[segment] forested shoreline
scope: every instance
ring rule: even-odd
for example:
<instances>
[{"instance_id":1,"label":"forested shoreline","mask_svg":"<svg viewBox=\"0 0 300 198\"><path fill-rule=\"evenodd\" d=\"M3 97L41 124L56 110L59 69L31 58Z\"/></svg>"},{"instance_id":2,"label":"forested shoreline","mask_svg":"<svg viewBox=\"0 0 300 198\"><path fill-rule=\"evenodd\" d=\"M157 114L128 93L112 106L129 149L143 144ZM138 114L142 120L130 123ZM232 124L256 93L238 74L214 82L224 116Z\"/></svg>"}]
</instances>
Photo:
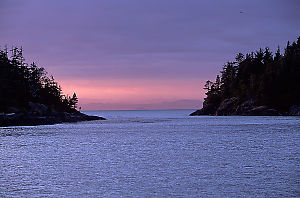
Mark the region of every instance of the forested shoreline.
<instances>
[{"instance_id":1,"label":"forested shoreline","mask_svg":"<svg viewBox=\"0 0 300 198\"><path fill-rule=\"evenodd\" d=\"M207 81L204 88L207 92L203 104L203 108L190 115L300 115L300 89L299 85L300 69L300 36L297 41L290 43L289 41L281 54L280 47L274 54L267 48L245 54L240 53L236 55L235 61L226 63L219 75L217 75L215 82Z\"/></svg>"},{"instance_id":2,"label":"forested shoreline","mask_svg":"<svg viewBox=\"0 0 300 198\"><path fill-rule=\"evenodd\" d=\"M34 62L30 64L26 63L23 54L23 49L21 48L15 47L10 50L6 47L4 49L0 49L0 126L17 125L25 125L52 124L62 122L69 122L85 120L98 119L97 117L88 116L81 113L77 110L78 99L75 92L72 97L62 94L62 90L58 83L55 81L53 76L49 76L43 67L38 67Z\"/></svg>"}]
</instances>

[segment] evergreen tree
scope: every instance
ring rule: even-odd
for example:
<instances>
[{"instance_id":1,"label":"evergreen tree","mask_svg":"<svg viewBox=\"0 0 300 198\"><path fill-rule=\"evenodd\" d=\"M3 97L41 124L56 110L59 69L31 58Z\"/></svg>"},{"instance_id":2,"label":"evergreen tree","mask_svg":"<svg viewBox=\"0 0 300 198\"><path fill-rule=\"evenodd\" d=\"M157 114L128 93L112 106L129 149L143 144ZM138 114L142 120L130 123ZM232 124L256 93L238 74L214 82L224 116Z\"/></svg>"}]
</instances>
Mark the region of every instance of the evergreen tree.
<instances>
[{"instance_id":1,"label":"evergreen tree","mask_svg":"<svg viewBox=\"0 0 300 198\"><path fill-rule=\"evenodd\" d=\"M282 111L287 111L290 106L300 104L300 88L299 84L300 68L300 37L293 43L288 42L283 55L280 52L280 48L278 48L274 57L269 48L265 48L265 50L260 49L254 53L247 53L245 59L242 53L237 54L236 59L235 57L236 62L227 62L223 67L221 74L221 79L218 74L215 82L207 81L204 87L207 96L205 99L205 104L211 104L218 105L223 100L233 97L237 97L242 102L250 99L254 101L255 105L266 105Z\"/></svg>"},{"instance_id":2,"label":"evergreen tree","mask_svg":"<svg viewBox=\"0 0 300 198\"><path fill-rule=\"evenodd\" d=\"M11 49L11 55L9 58L7 47L0 49L0 112L6 112L11 111L8 109L18 109L21 111L27 111L29 108L29 102L35 102L54 107L58 111L74 112L77 106L78 98L74 92L72 99L66 99L62 94L62 89L55 80L53 76L48 77L44 68L37 66L34 62L29 65L25 62L25 58L23 56L23 49L15 47Z\"/></svg>"},{"instance_id":3,"label":"evergreen tree","mask_svg":"<svg viewBox=\"0 0 300 198\"><path fill-rule=\"evenodd\" d=\"M70 101L71 106L74 110L75 109L77 108L78 100L76 93L73 93L73 95Z\"/></svg>"}]
</instances>

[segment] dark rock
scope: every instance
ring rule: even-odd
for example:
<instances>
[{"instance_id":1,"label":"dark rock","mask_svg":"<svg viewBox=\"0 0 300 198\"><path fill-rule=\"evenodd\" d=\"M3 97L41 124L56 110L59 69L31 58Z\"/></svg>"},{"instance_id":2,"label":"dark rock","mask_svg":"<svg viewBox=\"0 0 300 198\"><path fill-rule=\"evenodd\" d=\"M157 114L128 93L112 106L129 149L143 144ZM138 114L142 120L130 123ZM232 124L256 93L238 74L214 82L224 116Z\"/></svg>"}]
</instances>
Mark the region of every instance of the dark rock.
<instances>
[{"instance_id":1,"label":"dark rock","mask_svg":"<svg viewBox=\"0 0 300 198\"><path fill-rule=\"evenodd\" d=\"M232 115L236 110L238 102L238 98L234 97L233 98L227 99L226 99L223 101L221 103L216 112L216 115L220 116L225 115Z\"/></svg>"},{"instance_id":2,"label":"dark rock","mask_svg":"<svg viewBox=\"0 0 300 198\"><path fill-rule=\"evenodd\" d=\"M223 100L217 109L216 108L213 104L206 104L205 107L190 114L190 116L203 115L210 115L227 116L232 115L253 116L270 116L291 115L300 115L300 106L296 105L290 108L290 112L288 113L282 113L278 111L275 109L270 108L266 106L254 106L255 102L251 99L250 99L246 101L241 104L239 104L239 99L235 97L232 98Z\"/></svg>"},{"instance_id":3,"label":"dark rock","mask_svg":"<svg viewBox=\"0 0 300 198\"><path fill-rule=\"evenodd\" d=\"M38 115L42 116L40 115L44 115L47 114L48 110L48 107L46 105L38 103L30 102L28 104L30 108L29 112L32 114Z\"/></svg>"},{"instance_id":4,"label":"dark rock","mask_svg":"<svg viewBox=\"0 0 300 198\"><path fill-rule=\"evenodd\" d=\"M289 111L289 115L294 116L300 116L300 105L292 105L294 106L290 107Z\"/></svg>"},{"instance_id":5,"label":"dark rock","mask_svg":"<svg viewBox=\"0 0 300 198\"><path fill-rule=\"evenodd\" d=\"M58 113L51 115L44 115L40 116L35 113L29 113L7 114L1 114L0 117L0 126L22 126L43 125L47 125L60 123L67 122L77 122L81 121L100 120L105 120L105 118L96 116L89 116L79 112L73 113L62 112L58 112Z\"/></svg>"},{"instance_id":6,"label":"dark rock","mask_svg":"<svg viewBox=\"0 0 300 198\"><path fill-rule=\"evenodd\" d=\"M266 106L259 106L257 107L252 108L254 109L249 110L247 115L254 116L277 116L281 115L277 110L269 108Z\"/></svg>"},{"instance_id":7,"label":"dark rock","mask_svg":"<svg viewBox=\"0 0 300 198\"><path fill-rule=\"evenodd\" d=\"M6 112L11 113L18 113L22 111L18 108L16 107L15 107L7 107L6 110Z\"/></svg>"},{"instance_id":8,"label":"dark rock","mask_svg":"<svg viewBox=\"0 0 300 198\"><path fill-rule=\"evenodd\" d=\"M58 113L59 112L55 109L54 105L50 105L48 108L48 112L49 114L53 114L54 115Z\"/></svg>"},{"instance_id":9,"label":"dark rock","mask_svg":"<svg viewBox=\"0 0 300 198\"><path fill-rule=\"evenodd\" d=\"M253 109L254 105L254 101L251 99L248 100L241 104L237 106L236 110L235 111L232 115L248 115L250 110Z\"/></svg>"},{"instance_id":10,"label":"dark rock","mask_svg":"<svg viewBox=\"0 0 300 198\"><path fill-rule=\"evenodd\" d=\"M216 107L214 104L205 104L207 105L203 106L203 108L199 110L197 110L194 112L190 114L190 116L194 116L205 115L215 115Z\"/></svg>"},{"instance_id":11,"label":"dark rock","mask_svg":"<svg viewBox=\"0 0 300 198\"><path fill-rule=\"evenodd\" d=\"M206 112L202 110L204 109L199 109L201 110L197 110L193 112L190 114L188 115L190 116L194 116L205 115L209 115L205 113Z\"/></svg>"},{"instance_id":12,"label":"dark rock","mask_svg":"<svg viewBox=\"0 0 300 198\"><path fill-rule=\"evenodd\" d=\"M190 116L207 115L215 115L216 113L216 111L219 106L221 102L221 97L217 94L210 94L206 99L205 97L203 104L203 108L194 112L190 114Z\"/></svg>"},{"instance_id":13,"label":"dark rock","mask_svg":"<svg viewBox=\"0 0 300 198\"><path fill-rule=\"evenodd\" d=\"M218 104L213 103L209 103L206 101L204 101L203 104L203 108L199 110L197 110L189 115L192 116L207 115L215 115L216 110L218 106Z\"/></svg>"}]
</instances>

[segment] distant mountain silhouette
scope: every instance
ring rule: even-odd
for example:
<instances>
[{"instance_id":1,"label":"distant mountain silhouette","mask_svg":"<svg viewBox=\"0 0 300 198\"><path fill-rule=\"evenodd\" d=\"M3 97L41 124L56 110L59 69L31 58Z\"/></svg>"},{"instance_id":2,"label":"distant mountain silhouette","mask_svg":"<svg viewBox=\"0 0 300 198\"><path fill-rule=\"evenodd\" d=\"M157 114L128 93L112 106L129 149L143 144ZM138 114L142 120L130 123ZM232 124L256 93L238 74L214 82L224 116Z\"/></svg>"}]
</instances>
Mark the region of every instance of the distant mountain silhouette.
<instances>
[{"instance_id":1,"label":"distant mountain silhouette","mask_svg":"<svg viewBox=\"0 0 300 198\"><path fill-rule=\"evenodd\" d=\"M195 109L199 108L201 100L188 99L184 99L182 100L171 100L159 102L147 103L137 103L133 104L123 103L89 103L85 105L85 109L90 110L158 110L179 109Z\"/></svg>"}]
</instances>

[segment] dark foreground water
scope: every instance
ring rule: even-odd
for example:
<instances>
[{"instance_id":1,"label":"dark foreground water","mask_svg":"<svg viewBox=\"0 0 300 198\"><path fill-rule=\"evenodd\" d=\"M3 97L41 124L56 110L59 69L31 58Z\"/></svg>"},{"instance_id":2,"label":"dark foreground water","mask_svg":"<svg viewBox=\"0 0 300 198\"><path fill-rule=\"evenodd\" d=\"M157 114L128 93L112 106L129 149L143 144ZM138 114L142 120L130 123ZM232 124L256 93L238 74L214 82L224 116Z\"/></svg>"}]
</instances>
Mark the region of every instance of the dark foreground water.
<instances>
[{"instance_id":1,"label":"dark foreground water","mask_svg":"<svg viewBox=\"0 0 300 198\"><path fill-rule=\"evenodd\" d=\"M88 114L106 116L109 120L47 126L0 128L0 197L150 197L300 197L300 169L299 165L300 149L300 117L187 117L191 110L180 111L117 111L89 112Z\"/></svg>"}]
</instances>

